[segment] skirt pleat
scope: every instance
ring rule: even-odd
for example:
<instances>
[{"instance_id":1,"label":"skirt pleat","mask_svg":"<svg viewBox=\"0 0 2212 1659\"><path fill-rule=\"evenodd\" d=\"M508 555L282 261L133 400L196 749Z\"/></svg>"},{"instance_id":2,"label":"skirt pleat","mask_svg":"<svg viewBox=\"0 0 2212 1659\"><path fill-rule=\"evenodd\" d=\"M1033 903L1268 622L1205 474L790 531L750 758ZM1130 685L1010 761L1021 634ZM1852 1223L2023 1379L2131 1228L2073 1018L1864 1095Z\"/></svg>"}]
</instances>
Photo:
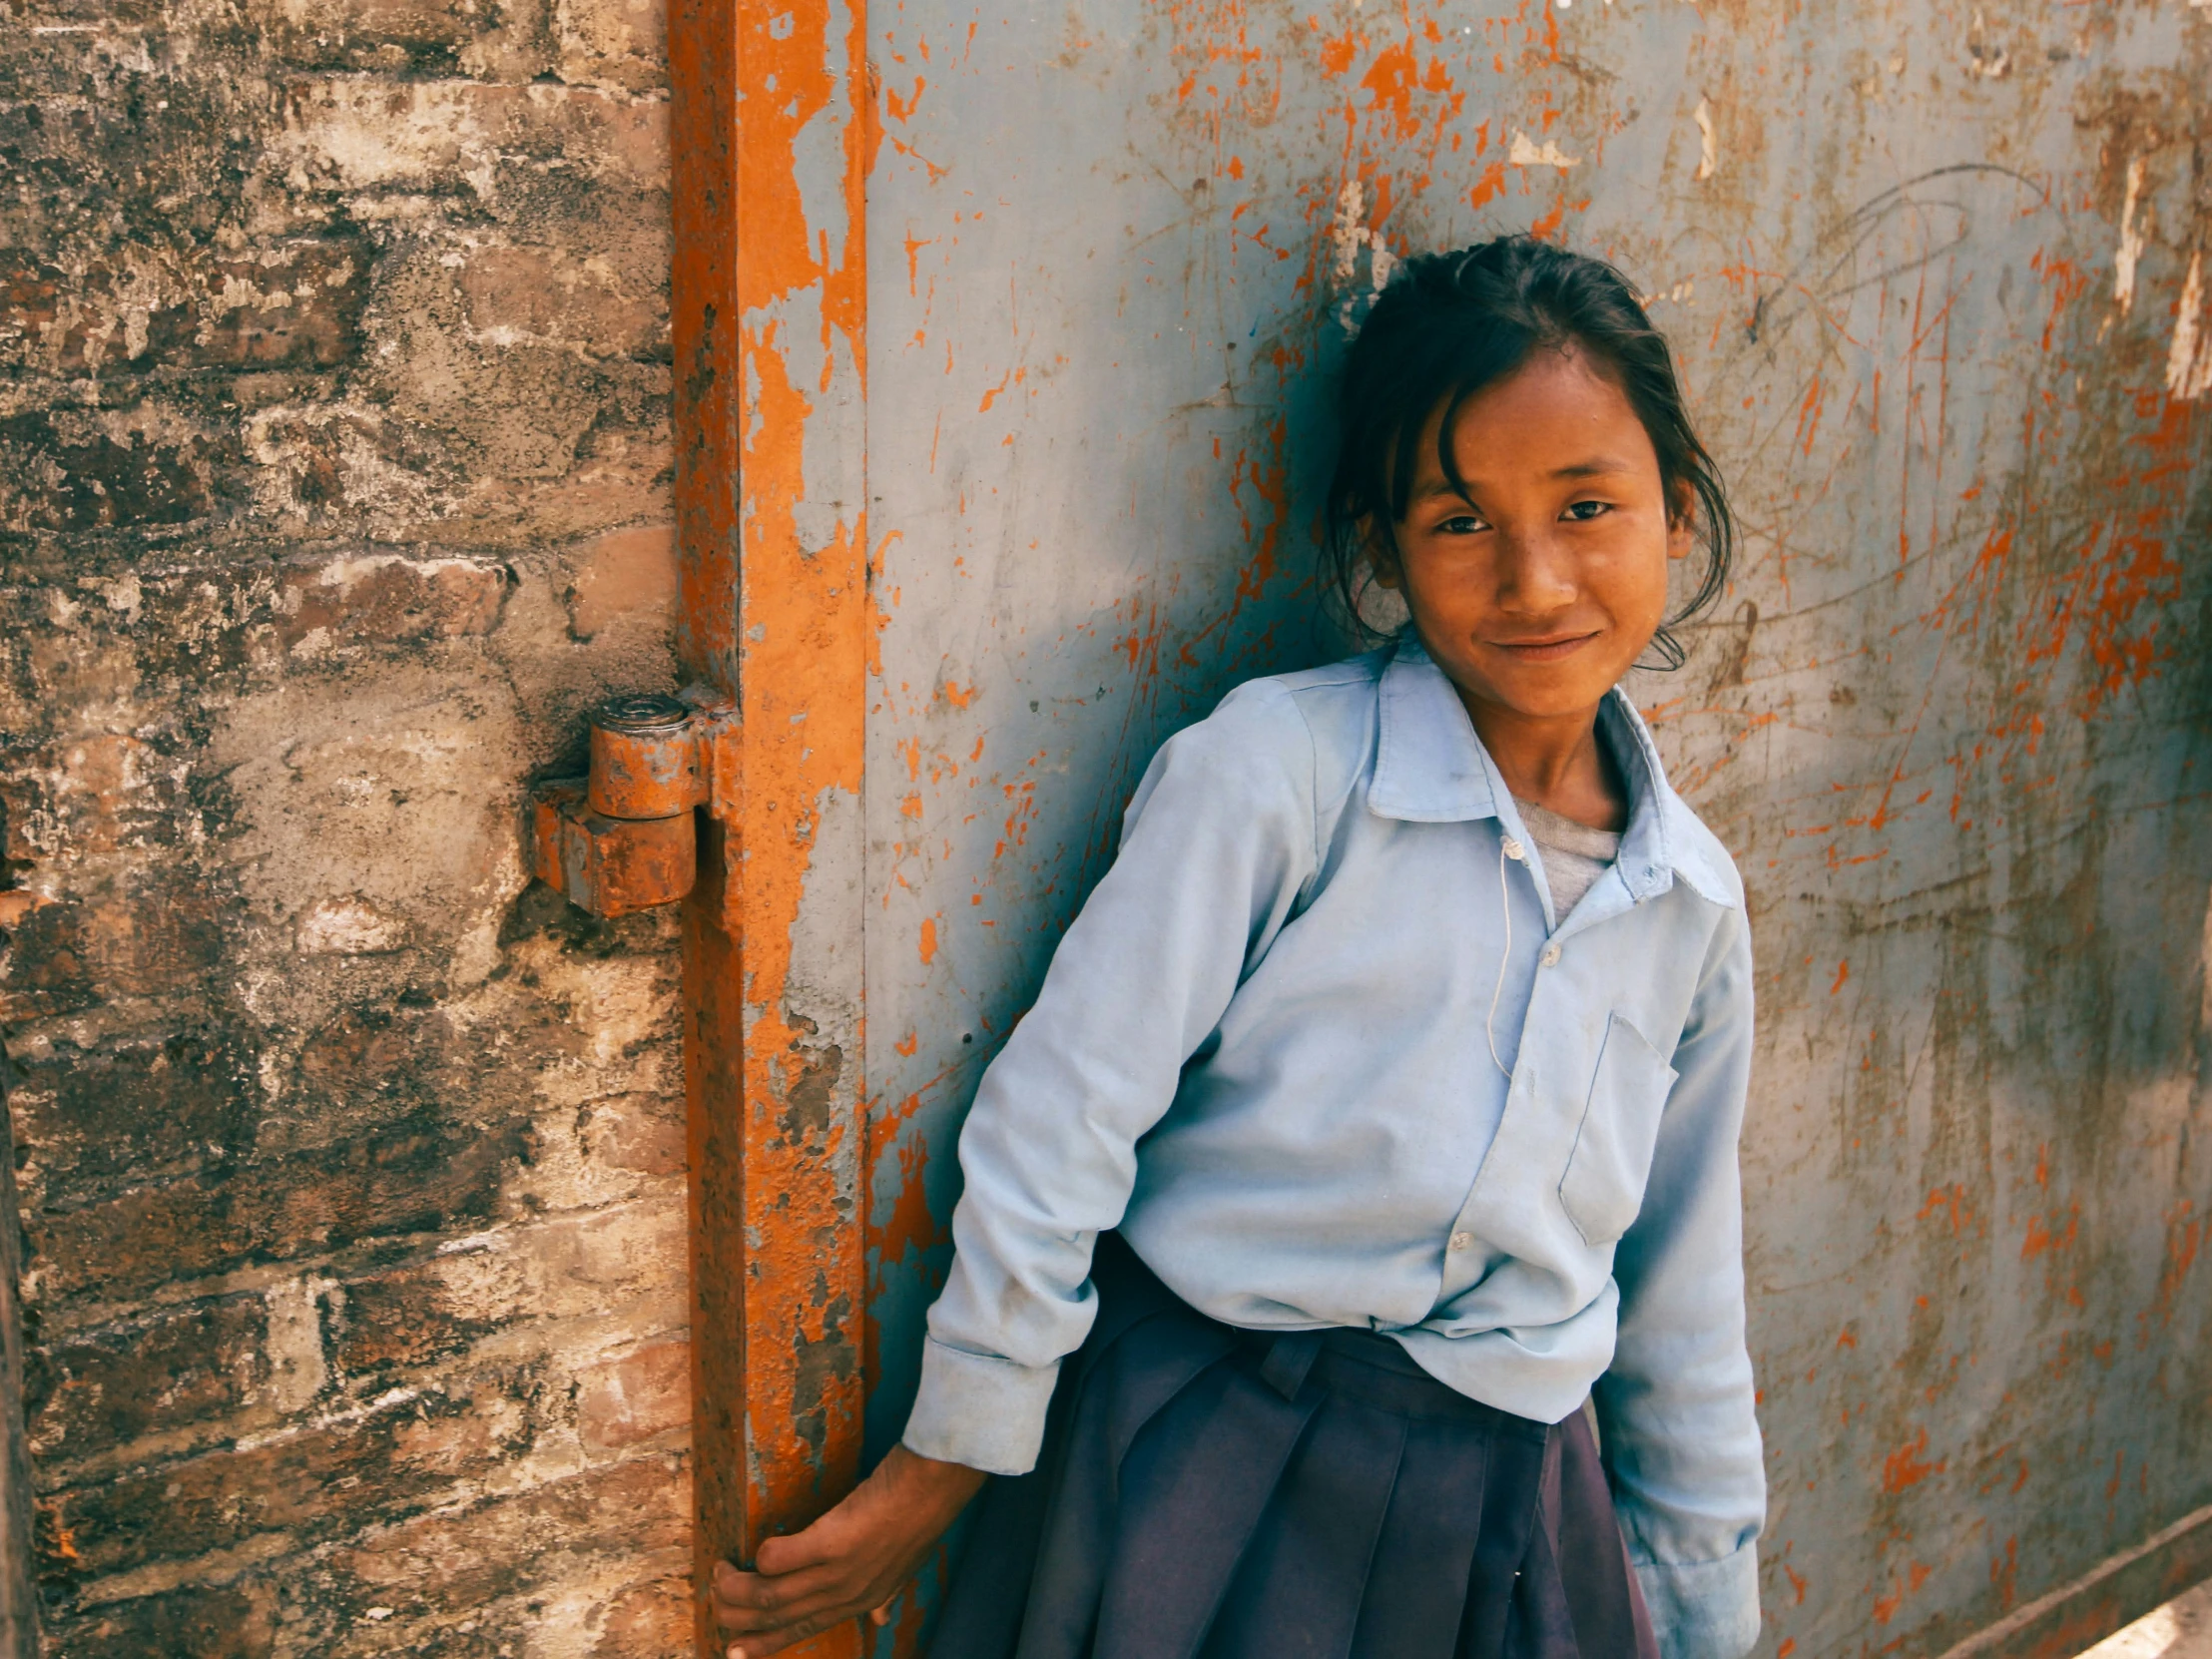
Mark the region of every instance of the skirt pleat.
<instances>
[{"instance_id":1,"label":"skirt pleat","mask_svg":"<svg viewBox=\"0 0 2212 1659\"><path fill-rule=\"evenodd\" d=\"M1205 1659L1349 1659L1377 1548L1400 1466L1406 1434L1406 1418L1337 1396L1324 1397L1281 1482L1280 1500L1268 1506L1236 1566L1234 1577L1204 1654Z\"/></svg>"},{"instance_id":2,"label":"skirt pleat","mask_svg":"<svg viewBox=\"0 0 2212 1659\"><path fill-rule=\"evenodd\" d=\"M1454 1659L1487 1485L1487 1439L1467 1448L1463 1424L1433 1418L1410 1421L1394 1494L1369 1578L1352 1651L1355 1659Z\"/></svg>"},{"instance_id":3,"label":"skirt pleat","mask_svg":"<svg viewBox=\"0 0 2212 1659\"><path fill-rule=\"evenodd\" d=\"M1193 1659L1214 1621L1216 1610L1319 1399L1286 1400L1241 1368L1220 1363L1207 1371L1136 1438L1122 1467L1123 1517L1144 1516L1143 1525L1119 1524L1093 1648L1094 1659Z\"/></svg>"},{"instance_id":4,"label":"skirt pleat","mask_svg":"<svg viewBox=\"0 0 2212 1659\"><path fill-rule=\"evenodd\" d=\"M1168 1293L1115 1235L1101 1238L1094 1271L1101 1309L1086 1347L1063 1368L1037 1469L987 1484L930 1647L935 1659L1657 1659L1592 1436L1579 1413L1554 1428L1476 1403L1424 1375L1394 1342L1364 1332L1250 1334L1210 1321Z\"/></svg>"}]
</instances>

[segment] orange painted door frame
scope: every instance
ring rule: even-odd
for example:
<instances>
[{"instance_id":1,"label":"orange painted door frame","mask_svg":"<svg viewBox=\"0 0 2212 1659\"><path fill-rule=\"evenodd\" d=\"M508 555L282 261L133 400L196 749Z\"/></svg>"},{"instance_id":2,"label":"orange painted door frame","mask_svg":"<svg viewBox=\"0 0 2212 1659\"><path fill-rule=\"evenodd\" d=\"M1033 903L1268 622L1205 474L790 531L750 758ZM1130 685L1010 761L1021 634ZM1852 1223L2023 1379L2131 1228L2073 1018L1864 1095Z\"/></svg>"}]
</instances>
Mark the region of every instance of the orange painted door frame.
<instances>
[{"instance_id":1,"label":"orange painted door frame","mask_svg":"<svg viewBox=\"0 0 2212 1659\"><path fill-rule=\"evenodd\" d=\"M806 1523L849 1487L858 1470L862 1412L861 761L867 658L863 388L864 261L862 196L872 130L858 0L681 0L671 9L675 491L682 578L679 648L684 673L737 699L739 728L718 759L722 786L683 922L693 1244L696 1557L701 1586L718 1558L749 1560L762 1537ZM855 1627L796 1649L825 1658L860 1651ZM720 1650L701 1610L700 1652Z\"/></svg>"}]
</instances>

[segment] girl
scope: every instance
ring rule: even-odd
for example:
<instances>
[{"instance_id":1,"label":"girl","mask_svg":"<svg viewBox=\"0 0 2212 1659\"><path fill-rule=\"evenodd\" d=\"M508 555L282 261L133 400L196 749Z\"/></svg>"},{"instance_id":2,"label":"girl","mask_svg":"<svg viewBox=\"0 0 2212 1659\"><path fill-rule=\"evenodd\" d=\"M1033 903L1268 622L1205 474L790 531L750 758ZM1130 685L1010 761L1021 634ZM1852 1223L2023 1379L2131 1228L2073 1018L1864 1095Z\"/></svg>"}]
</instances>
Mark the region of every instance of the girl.
<instances>
[{"instance_id":1,"label":"girl","mask_svg":"<svg viewBox=\"0 0 2212 1659\"><path fill-rule=\"evenodd\" d=\"M1682 661L1665 623L1669 562L1704 547L1691 613L1720 591L1732 525L1712 461L1689 425L1667 347L1612 268L1522 237L1406 263L1350 351L1331 508L1337 580L1352 600L1363 573L1402 596L1411 622L1388 646L1333 667L1249 683L1160 751L1128 810L1119 856L1066 934L1037 1001L983 1079L959 1145L966 1185L904 1440L845 1501L804 1532L763 1543L756 1573L720 1568L714 1598L732 1659L756 1659L889 1597L977 1490L992 1478L934 1638L938 1659L1737 1659L1755 1640L1763 1462L1745 1340L1737 1147L1752 1041L1752 971L1743 891L1728 853L1668 787L1647 730L1615 682L1649 650Z\"/></svg>"}]
</instances>

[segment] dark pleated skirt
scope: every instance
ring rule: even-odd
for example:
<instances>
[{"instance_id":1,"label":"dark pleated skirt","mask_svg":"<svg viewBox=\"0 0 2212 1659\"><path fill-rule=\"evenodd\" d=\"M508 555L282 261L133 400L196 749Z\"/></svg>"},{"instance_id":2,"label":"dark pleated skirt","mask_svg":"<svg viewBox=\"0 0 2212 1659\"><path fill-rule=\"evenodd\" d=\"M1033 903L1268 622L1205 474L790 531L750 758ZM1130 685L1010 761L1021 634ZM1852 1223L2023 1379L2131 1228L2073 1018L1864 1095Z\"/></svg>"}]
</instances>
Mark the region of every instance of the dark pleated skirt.
<instances>
[{"instance_id":1,"label":"dark pleated skirt","mask_svg":"<svg viewBox=\"0 0 2212 1659\"><path fill-rule=\"evenodd\" d=\"M1391 1340L1364 1331L1252 1334L1209 1320L1169 1293L1116 1235L1101 1239L1094 1272L1101 1310L1088 1343L1063 1369L1037 1469L987 1484L930 1648L934 1659L1657 1659L1590 1429L1579 1412L1553 1427L1481 1405L1428 1377Z\"/></svg>"}]
</instances>

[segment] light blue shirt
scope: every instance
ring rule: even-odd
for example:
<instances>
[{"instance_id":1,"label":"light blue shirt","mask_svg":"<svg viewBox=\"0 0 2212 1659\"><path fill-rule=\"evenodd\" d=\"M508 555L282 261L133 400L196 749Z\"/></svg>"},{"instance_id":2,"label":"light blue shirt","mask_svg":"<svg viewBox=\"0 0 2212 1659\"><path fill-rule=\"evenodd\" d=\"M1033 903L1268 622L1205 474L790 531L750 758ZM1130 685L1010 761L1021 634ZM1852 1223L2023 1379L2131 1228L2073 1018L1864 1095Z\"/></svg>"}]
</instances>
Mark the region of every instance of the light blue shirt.
<instances>
[{"instance_id":1,"label":"light blue shirt","mask_svg":"<svg viewBox=\"0 0 2212 1659\"><path fill-rule=\"evenodd\" d=\"M966 1189L952 1220L956 1257L929 1320L918 1398L902 1437L915 1452L1007 1474L1033 1467L1060 1360L1080 1346L1096 1312L1088 1271L1097 1233L1117 1227L1171 1290L1214 1319L1265 1331L1359 1326L1389 1334L1428 1373L1466 1395L1529 1418L1557 1422L1594 1392L1605 1459L1641 1585L1667 1659L1738 1659L1758 1634L1756 1554L1766 1492L1745 1330L1738 1147L1752 1045L1753 981L1744 893L1729 854L1669 788L1645 726L1618 691L1601 708L1601 733L1624 770L1633 803L1617 859L1564 918L1553 916L1539 856L1452 687L1409 632L1393 646L1328 668L1249 683L1161 749L1127 810L1120 853L1061 942L1036 1003L984 1076L959 1143Z\"/></svg>"}]
</instances>

